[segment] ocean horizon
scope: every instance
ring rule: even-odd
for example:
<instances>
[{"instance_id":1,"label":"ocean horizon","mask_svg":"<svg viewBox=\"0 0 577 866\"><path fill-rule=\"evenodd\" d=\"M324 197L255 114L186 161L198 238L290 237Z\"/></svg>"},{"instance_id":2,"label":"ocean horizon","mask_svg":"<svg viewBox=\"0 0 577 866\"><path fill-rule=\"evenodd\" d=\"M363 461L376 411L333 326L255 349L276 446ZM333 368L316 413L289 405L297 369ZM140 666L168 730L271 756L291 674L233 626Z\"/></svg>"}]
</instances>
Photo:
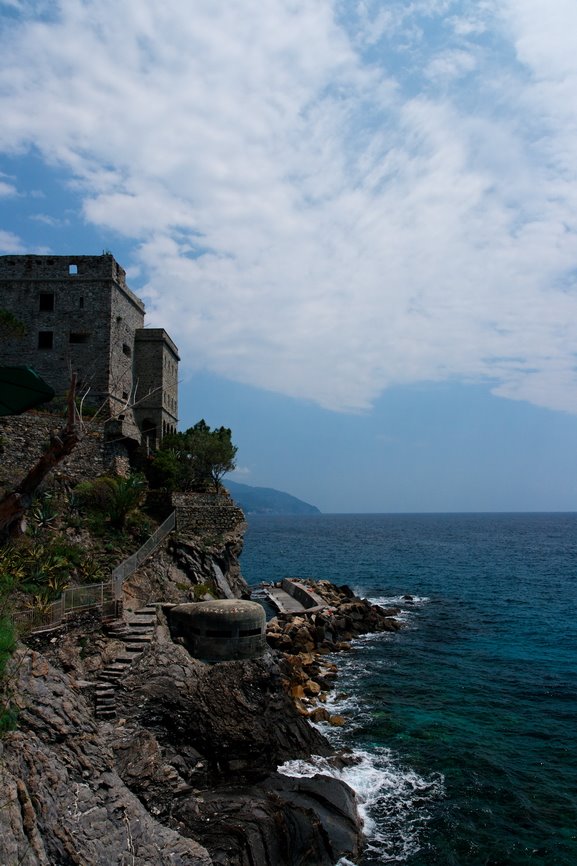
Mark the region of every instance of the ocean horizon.
<instances>
[{"instance_id":1,"label":"ocean horizon","mask_svg":"<svg viewBox=\"0 0 577 866\"><path fill-rule=\"evenodd\" d=\"M577 853L577 512L423 512L391 514L326 514L297 516L250 515L240 568L250 585L288 577L323 579L350 586L357 594L385 606L399 606L404 627L400 632L366 636L354 642L354 652L337 656L341 674L328 704L348 719L343 730L320 726L337 748L352 749L359 762L341 773L358 793L368 842L362 866L399 862L414 866L463 866L467 864L575 866ZM329 770L320 758L307 762L292 762L282 770L297 775Z\"/></svg>"}]
</instances>

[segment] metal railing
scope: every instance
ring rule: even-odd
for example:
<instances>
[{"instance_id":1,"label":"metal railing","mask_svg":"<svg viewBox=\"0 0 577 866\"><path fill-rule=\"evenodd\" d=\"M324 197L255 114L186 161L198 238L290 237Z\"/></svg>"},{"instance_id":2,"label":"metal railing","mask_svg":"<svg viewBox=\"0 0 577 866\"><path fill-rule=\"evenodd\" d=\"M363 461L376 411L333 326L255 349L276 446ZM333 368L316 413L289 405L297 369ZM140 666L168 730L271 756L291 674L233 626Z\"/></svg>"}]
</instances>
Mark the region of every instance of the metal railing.
<instances>
[{"instance_id":1,"label":"metal railing","mask_svg":"<svg viewBox=\"0 0 577 866\"><path fill-rule=\"evenodd\" d=\"M70 613L96 608L103 609L110 605L112 611L116 603L122 596L122 587L124 582L144 561L174 528L176 523L175 511L169 516L138 550L113 570L110 580L102 583L70 587L64 590L59 599L45 607L38 607L20 610L14 614L14 620L31 632L46 630L57 626L64 621Z\"/></svg>"},{"instance_id":2,"label":"metal railing","mask_svg":"<svg viewBox=\"0 0 577 866\"><path fill-rule=\"evenodd\" d=\"M138 551L133 554L124 561L112 571L112 580L114 587L114 594L117 599L121 597L122 593L122 584L144 561L148 556L175 527L176 523L176 513L174 510L169 517L165 520L141 547Z\"/></svg>"}]
</instances>

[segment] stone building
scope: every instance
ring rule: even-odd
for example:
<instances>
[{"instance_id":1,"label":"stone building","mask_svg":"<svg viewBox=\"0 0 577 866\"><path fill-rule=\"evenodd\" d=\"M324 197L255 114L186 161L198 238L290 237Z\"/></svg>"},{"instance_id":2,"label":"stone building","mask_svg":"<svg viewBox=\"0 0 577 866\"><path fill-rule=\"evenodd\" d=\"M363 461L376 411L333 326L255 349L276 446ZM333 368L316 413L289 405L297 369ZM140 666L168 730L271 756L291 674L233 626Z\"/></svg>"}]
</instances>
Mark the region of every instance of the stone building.
<instances>
[{"instance_id":1,"label":"stone building","mask_svg":"<svg viewBox=\"0 0 577 866\"><path fill-rule=\"evenodd\" d=\"M0 346L0 365L31 365L62 397L67 393L71 371L78 374L80 395L86 394L85 405L101 410L100 414L110 420L115 433L154 447L166 433L175 431L178 418L178 349L162 328L148 329L144 327L145 308L143 303L127 286L125 272L110 253L97 256L0 255L0 307L15 315L27 330L24 336L5 339Z\"/></svg>"}]
</instances>

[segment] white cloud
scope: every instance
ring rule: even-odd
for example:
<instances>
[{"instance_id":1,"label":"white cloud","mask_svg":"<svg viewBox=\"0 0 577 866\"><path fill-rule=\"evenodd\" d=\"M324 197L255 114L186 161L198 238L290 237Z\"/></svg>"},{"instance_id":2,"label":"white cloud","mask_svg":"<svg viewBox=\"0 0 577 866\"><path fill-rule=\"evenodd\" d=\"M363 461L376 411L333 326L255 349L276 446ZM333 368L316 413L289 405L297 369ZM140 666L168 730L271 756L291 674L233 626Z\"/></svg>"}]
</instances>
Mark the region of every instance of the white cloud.
<instances>
[{"instance_id":1,"label":"white cloud","mask_svg":"<svg viewBox=\"0 0 577 866\"><path fill-rule=\"evenodd\" d=\"M12 197L17 195L17 191L16 187L12 184L7 182L0 179L0 198L5 198Z\"/></svg>"},{"instance_id":2,"label":"white cloud","mask_svg":"<svg viewBox=\"0 0 577 866\"><path fill-rule=\"evenodd\" d=\"M38 213L30 215L30 219L48 226L52 228L62 228L70 225L70 220L58 218L42 213Z\"/></svg>"},{"instance_id":3,"label":"white cloud","mask_svg":"<svg viewBox=\"0 0 577 866\"><path fill-rule=\"evenodd\" d=\"M23 242L18 236L11 232L1 229L0 230L0 254L20 254L28 252Z\"/></svg>"},{"instance_id":4,"label":"white cloud","mask_svg":"<svg viewBox=\"0 0 577 866\"><path fill-rule=\"evenodd\" d=\"M59 18L16 22L0 56L0 149L13 154L35 144L48 162L67 168L83 193L85 219L121 233L135 242L131 271L145 274L151 319L171 330L189 367L202 366L230 378L344 410L364 409L390 384L449 378L494 381L497 394L577 412L577 288L576 83L577 65L571 43L577 12L567 0L507 0L500 4L431 0L409 3L361 2L351 14L327 0L228 0L198 0L192 8L183 0L82 3L61 0Z\"/></svg>"}]
</instances>

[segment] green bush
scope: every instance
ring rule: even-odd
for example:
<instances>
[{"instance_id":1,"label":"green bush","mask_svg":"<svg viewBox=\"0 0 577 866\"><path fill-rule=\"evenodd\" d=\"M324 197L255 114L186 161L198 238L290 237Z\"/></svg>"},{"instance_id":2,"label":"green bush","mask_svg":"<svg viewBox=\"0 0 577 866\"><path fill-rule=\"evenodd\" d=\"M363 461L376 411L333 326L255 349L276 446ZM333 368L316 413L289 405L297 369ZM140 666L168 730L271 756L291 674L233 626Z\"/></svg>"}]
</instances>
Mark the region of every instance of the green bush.
<instances>
[{"instance_id":1,"label":"green bush","mask_svg":"<svg viewBox=\"0 0 577 866\"><path fill-rule=\"evenodd\" d=\"M8 684L6 678L6 671L9 660L16 647L16 639L14 625L10 618L6 614L0 617L0 736L16 727L17 717L17 709L11 705L10 700L7 694L8 690Z\"/></svg>"},{"instance_id":2,"label":"green bush","mask_svg":"<svg viewBox=\"0 0 577 866\"><path fill-rule=\"evenodd\" d=\"M138 509L146 493L147 485L145 478L139 474L135 474L126 478L122 477L102 477L94 480L81 483L74 489L74 497L80 507L105 518L111 527L123 529L129 515Z\"/></svg>"}]
</instances>

